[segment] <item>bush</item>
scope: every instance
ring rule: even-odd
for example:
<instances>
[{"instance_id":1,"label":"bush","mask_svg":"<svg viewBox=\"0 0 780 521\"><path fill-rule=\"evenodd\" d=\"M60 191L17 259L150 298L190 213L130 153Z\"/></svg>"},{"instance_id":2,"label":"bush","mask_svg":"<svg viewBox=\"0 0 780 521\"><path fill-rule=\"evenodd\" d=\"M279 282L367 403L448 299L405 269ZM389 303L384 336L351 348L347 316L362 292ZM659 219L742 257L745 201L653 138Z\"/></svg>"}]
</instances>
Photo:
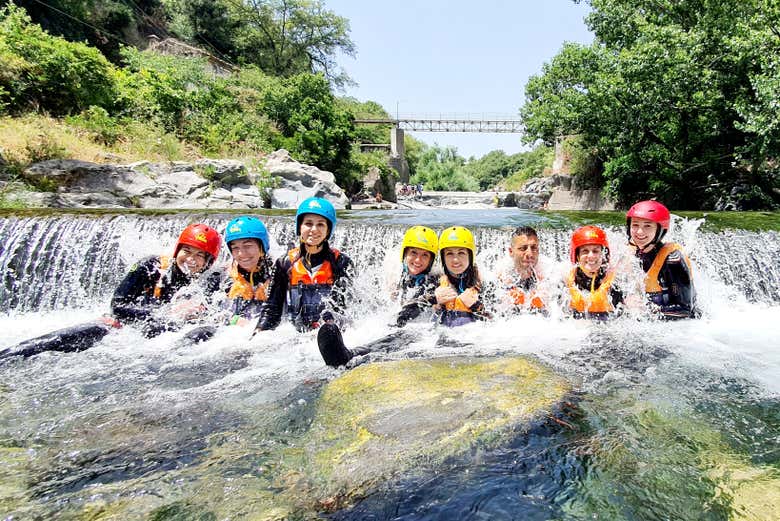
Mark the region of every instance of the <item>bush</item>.
<instances>
[{"instance_id":1,"label":"bush","mask_svg":"<svg viewBox=\"0 0 780 521\"><path fill-rule=\"evenodd\" d=\"M42 109L54 114L61 115L83 110L91 105L110 107L115 97L114 68L98 50L81 43L74 43L50 35L36 25L32 24L30 18L23 9L9 3L0 12L0 56L3 62L3 71L0 75L0 86L6 94L0 94L0 100L11 113L31 108Z\"/></svg>"},{"instance_id":2,"label":"bush","mask_svg":"<svg viewBox=\"0 0 780 521\"><path fill-rule=\"evenodd\" d=\"M111 117L103 107L91 106L87 110L76 116L66 118L67 123L86 130L95 141L104 145L113 145L119 140L123 132L123 126L121 122Z\"/></svg>"}]
</instances>

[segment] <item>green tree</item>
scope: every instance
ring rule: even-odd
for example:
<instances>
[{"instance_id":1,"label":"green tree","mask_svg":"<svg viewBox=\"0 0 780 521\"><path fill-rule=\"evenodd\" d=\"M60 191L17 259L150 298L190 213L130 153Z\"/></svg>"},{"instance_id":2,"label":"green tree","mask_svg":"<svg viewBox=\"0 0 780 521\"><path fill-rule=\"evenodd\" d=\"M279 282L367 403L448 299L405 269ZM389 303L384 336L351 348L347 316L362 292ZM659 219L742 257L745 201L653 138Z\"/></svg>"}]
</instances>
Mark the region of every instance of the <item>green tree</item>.
<instances>
[{"instance_id":1,"label":"green tree","mask_svg":"<svg viewBox=\"0 0 780 521\"><path fill-rule=\"evenodd\" d=\"M336 64L336 56L341 53L354 57L355 47L349 36L349 24L346 19L325 8L322 2L314 0L163 0L171 20L171 27L177 35L201 47L205 42L239 64L254 64L269 75L288 77L305 72L321 73L334 85L340 87L352 81Z\"/></svg>"},{"instance_id":2,"label":"green tree","mask_svg":"<svg viewBox=\"0 0 780 521\"><path fill-rule=\"evenodd\" d=\"M775 163L777 136L775 131L760 132L773 127L778 115L769 101L777 75L771 57L778 55L777 23L778 5L764 0L725 0L721 2L680 2L669 0L591 0L592 11L587 20L597 39L591 46L569 44L526 86L526 102L521 111L527 128L527 140L542 139L550 144L558 135L579 134L584 147L604 162L603 181L608 195L625 207L640 198L657 196L674 208L714 207L735 204L743 209L772 206L779 200L774 190L779 179L771 166ZM765 87L767 103L761 103L761 87Z\"/></svg>"},{"instance_id":3,"label":"green tree","mask_svg":"<svg viewBox=\"0 0 780 521\"><path fill-rule=\"evenodd\" d=\"M410 179L413 184L423 183L426 189L432 190L455 191L478 191L479 185L477 181L464 172L463 167L466 161L457 154L457 150L453 147L442 147L435 145L425 149L418 160L416 174Z\"/></svg>"},{"instance_id":4,"label":"green tree","mask_svg":"<svg viewBox=\"0 0 780 521\"><path fill-rule=\"evenodd\" d=\"M91 105L110 107L113 103L115 95L114 68L98 50L81 43L69 42L62 38L50 35L39 26L33 23L24 9L11 4L0 10L0 55L3 59L3 64L0 68L0 105L5 105L9 111L16 112L32 109L42 109L58 115L81 111Z\"/></svg>"}]
</instances>

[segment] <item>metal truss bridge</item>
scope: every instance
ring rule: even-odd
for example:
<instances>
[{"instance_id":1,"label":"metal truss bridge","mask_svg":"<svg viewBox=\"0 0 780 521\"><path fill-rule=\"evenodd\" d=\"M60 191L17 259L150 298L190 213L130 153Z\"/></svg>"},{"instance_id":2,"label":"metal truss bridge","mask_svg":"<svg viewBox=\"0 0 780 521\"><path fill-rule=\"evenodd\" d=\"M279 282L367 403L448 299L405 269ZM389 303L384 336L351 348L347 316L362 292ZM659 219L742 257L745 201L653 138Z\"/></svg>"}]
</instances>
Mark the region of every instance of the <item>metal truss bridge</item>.
<instances>
[{"instance_id":1,"label":"metal truss bridge","mask_svg":"<svg viewBox=\"0 0 780 521\"><path fill-rule=\"evenodd\" d=\"M406 131L431 132L464 132L473 133L477 132L488 133L523 133L522 123L520 119L502 115L474 114L459 115L453 114L440 114L438 115L421 115L398 117L394 119L356 119L355 124L362 124L387 125Z\"/></svg>"}]
</instances>

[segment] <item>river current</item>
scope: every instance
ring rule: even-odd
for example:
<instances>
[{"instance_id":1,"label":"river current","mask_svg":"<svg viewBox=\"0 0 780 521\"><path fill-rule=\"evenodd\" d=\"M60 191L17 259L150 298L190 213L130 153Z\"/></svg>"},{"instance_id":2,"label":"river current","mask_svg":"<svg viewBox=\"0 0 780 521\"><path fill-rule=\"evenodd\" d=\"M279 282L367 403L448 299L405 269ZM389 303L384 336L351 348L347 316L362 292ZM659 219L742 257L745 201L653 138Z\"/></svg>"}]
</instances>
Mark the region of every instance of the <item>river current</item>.
<instances>
[{"instance_id":1,"label":"river current","mask_svg":"<svg viewBox=\"0 0 780 521\"><path fill-rule=\"evenodd\" d=\"M447 331L422 322L407 326L402 343L367 360L531 356L573 383L572 411L556 421L537 421L498 446L476 447L441 462L389 477L341 508L273 512L273 497L282 493L279 476L307 428L321 387L344 371L323 367L314 333L298 334L289 324L252 336L249 328L224 328L214 339L196 346L181 345L175 331L149 340L129 326L111 334L92 349L77 353L51 353L0 362L0 518L7 519L610 519L780 519L780 263L780 236L775 232L701 231L701 221L675 219L668 239L682 243L692 258L702 319L660 323L634 311L605 325L571 319L554 309L549 316L505 316ZM122 214L96 217L68 215L1 218L0 348L107 313L112 290L132 263L143 256L170 251L177 233L188 223L200 219L222 230L230 215L182 214L154 217ZM520 210L411 210L392 212L348 212L340 214L333 245L351 256L358 270L355 286L360 302L349 309L352 325L343 332L347 345L369 344L389 333L393 312L383 288L398 275L400 238L408 225L424 224L438 230L457 223L474 229L478 246L477 263L488 278L508 262L506 247L513 227L528 224L540 230L541 267L547 281L557 280L565 270L572 222ZM267 216L274 258L295 240L291 216ZM614 261L626 258L625 228L607 226ZM640 292L639 279L625 278L623 287Z\"/></svg>"}]
</instances>

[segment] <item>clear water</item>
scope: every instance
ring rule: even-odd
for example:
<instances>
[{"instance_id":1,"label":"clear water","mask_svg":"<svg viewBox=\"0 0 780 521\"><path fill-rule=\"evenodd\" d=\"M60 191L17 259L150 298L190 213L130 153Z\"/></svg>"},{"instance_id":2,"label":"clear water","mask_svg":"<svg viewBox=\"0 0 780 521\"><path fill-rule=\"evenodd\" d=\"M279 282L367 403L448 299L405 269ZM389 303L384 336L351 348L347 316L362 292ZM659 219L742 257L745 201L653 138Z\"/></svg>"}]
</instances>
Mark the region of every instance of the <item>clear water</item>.
<instances>
[{"instance_id":1,"label":"clear water","mask_svg":"<svg viewBox=\"0 0 780 521\"><path fill-rule=\"evenodd\" d=\"M210 341L196 347L178 346L176 332L147 340L129 326L112 334L92 349L79 353L51 353L0 362L0 519L264 519L313 519L780 519L780 262L780 238L776 232L700 232L698 222L677 220L671 235L691 252L703 316L702 320L660 324L632 313L607 325L571 320L554 311L550 317L519 316L447 330L413 323L395 350L373 359L528 355L541 360L574 382L576 392L557 418L535 422L498 447L475 447L466 453L386 479L335 512L304 508L292 514L270 514L276 497L285 490L283 475L311 419L313 405L324 383L341 373L323 366L313 334L299 334L288 325L250 337L249 329L226 328ZM174 236L193 216L148 217L122 215L107 217L8 218L1 220L0 348L107 312L111 291L134 259L170 250ZM422 223L438 229L456 223L477 230L478 262L487 276L504 263L510 228L524 223L540 227L543 267L551 282L564 271L570 231L539 214L514 210L353 212L339 223L334 244L352 257L359 270L356 286L362 303L351 310L354 326L344 332L347 345L367 344L387 334L392 316L382 287L398 273L398 244L405 226ZM273 256L281 254L294 235L290 217L269 217ZM608 229L615 259L625 255L622 229ZM225 225L218 215L205 217L212 225Z\"/></svg>"}]
</instances>

